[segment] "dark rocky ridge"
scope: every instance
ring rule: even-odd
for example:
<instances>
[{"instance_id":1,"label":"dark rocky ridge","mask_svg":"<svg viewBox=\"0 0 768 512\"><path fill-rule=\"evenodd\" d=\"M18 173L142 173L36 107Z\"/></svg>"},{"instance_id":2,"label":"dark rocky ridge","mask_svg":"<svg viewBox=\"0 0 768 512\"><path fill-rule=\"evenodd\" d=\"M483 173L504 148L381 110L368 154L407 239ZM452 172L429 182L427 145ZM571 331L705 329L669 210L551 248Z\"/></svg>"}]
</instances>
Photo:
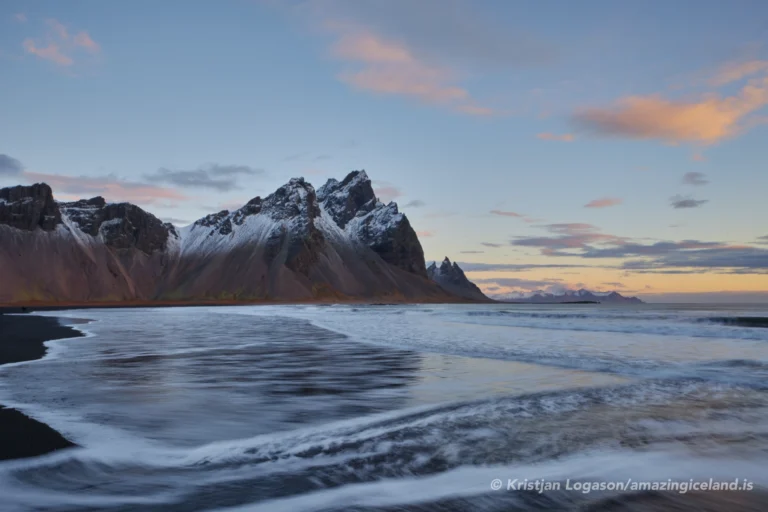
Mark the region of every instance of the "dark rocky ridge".
<instances>
[{"instance_id":1,"label":"dark rocky ridge","mask_svg":"<svg viewBox=\"0 0 768 512\"><path fill-rule=\"evenodd\" d=\"M128 203L111 204L101 197L56 204L47 184L20 188L23 192L13 192L13 199L34 205L0 219L0 267L6 269L9 277L0 282L0 303L39 301L216 300L310 300L316 298L450 301L459 299L427 279L423 251L415 231L394 202L385 205L377 199L365 171L353 171L341 181L331 180L317 191L301 177L293 179L265 198L255 197L238 210L213 213L179 231L136 206ZM12 194L5 188L4 197Z\"/></svg>"},{"instance_id":2,"label":"dark rocky ridge","mask_svg":"<svg viewBox=\"0 0 768 512\"><path fill-rule=\"evenodd\" d=\"M52 231L62 222L58 204L54 201L51 188L47 184L41 183L28 186L18 186L0 189L0 224L5 224L20 230L32 231L39 228L45 231Z\"/></svg>"},{"instance_id":3,"label":"dark rocky ridge","mask_svg":"<svg viewBox=\"0 0 768 512\"><path fill-rule=\"evenodd\" d=\"M103 197L98 196L91 199L65 203L61 203L60 207L70 219L82 232L95 237L100 235L106 245L118 249L128 249L135 248L147 254L165 249L170 236L178 238L178 233L172 224L162 222L153 215L130 203L107 204Z\"/></svg>"},{"instance_id":4,"label":"dark rocky ridge","mask_svg":"<svg viewBox=\"0 0 768 512\"><path fill-rule=\"evenodd\" d=\"M359 218L360 222L355 227L356 236L370 247L386 262L405 271L427 278L423 250L416 234L405 215L400 214L396 203L392 202L384 206L376 197L370 180L364 170L352 172L340 182L331 178L318 191L318 198L325 209L341 228L345 228L354 219Z\"/></svg>"},{"instance_id":5,"label":"dark rocky ridge","mask_svg":"<svg viewBox=\"0 0 768 512\"><path fill-rule=\"evenodd\" d=\"M439 268L435 261L427 268L427 272L430 279L434 281L444 289L449 292L467 299L482 301L491 301L477 286L468 279L457 263L451 261L446 256Z\"/></svg>"}]
</instances>

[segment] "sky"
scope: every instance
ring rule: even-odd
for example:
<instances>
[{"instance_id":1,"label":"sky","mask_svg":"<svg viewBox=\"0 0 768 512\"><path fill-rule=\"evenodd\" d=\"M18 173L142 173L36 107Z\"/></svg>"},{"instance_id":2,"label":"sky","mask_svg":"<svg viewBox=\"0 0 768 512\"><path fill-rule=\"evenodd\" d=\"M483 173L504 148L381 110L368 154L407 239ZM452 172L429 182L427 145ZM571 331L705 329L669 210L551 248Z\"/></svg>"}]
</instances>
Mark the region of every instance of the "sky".
<instances>
[{"instance_id":1,"label":"sky","mask_svg":"<svg viewBox=\"0 0 768 512\"><path fill-rule=\"evenodd\" d=\"M101 195L110 201L131 201L175 225L184 225L214 211L237 208L256 195L266 196L292 177L302 176L316 186L365 168L380 199L396 201L419 235L427 260L455 260L489 294L568 289L614 290L654 301L768 301L768 2L694 0L625 2L405 0L244 0L167 2L75 0L26 2L6 0L0 3L0 187L45 181L60 201Z\"/></svg>"}]
</instances>

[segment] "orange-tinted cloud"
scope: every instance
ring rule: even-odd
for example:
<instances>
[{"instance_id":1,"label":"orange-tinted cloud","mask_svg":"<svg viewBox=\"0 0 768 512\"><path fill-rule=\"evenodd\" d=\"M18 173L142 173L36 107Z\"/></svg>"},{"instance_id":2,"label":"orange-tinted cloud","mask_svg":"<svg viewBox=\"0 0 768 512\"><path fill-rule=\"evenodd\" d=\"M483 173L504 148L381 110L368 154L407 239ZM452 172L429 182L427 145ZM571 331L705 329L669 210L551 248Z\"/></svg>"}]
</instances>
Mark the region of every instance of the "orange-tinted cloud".
<instances>
[{"instance_id":1,"label":"orange-tinted cloud","mask_svg":"<svg viewBox=\"0 0 768 512\"><path fill-rule=\"evenodd\" d=\"M747 116L768 105L768 78L753 79L745 85L738 94L728 97L722 97L716 94L705 95L696 100L668 100L658 95L646 96L633 96L621 99L612 107L586 109L576 114L575 119L580 125L597 134L638 139L658 139L670 143L688 142L702 144L713 144L736 134L748 124Z\"/></svg>"},{"instance_id":2,"label":"orange-tinted cloud","mask_svg":"<svg viewBox=\"0 0 768 512\"><path fill-rule=\"evenodd\" d=\"M173 189L136 182L129 182L112 175L91 177L87 176L72 176L24 171L23 175L29 182L44 182L51 186L55 195L67 194L81 198L99 195L103 196L109 201L125 201L140 204L150 204L160 200L186 200L188 197Z\"/></svg>"},{"instance_id":3,"label":"orange-tinted cloud","mask_svg":"<svg viewBox=\"0 0 768 512\"><path fill-rule=\"evenodd\" d=\"M100 52L100 47L87 32L81 31L73 36L69 32L66 26L54 19L50 19L46 21L48 29L43 42L30 38L24 39L23 46L27 53L52 62L60 66L71 66L74 62L74 55L81 50L94 54Z\"/></svg>"},{"instance_id":4,"label":"orange-tinted cloud","mask_svg":"<svg viewBox=\"0 0 768 512\"><path fill-rule=\"evenodd\" d=\"M710 78L709 83L714 86L720 86L741 80L747 77L763 72L768 72L768 61L764 60L752 60L726 64L722 67Z\"/></svg>"},{"instance_id":5,"label":"orange-tinted cloud","mask_svg":"<svg viewBox=\"0 0 768 512\"><path fill-rule=\"evenodd\" d=\"M492 109L476 104L467 90L456 84L456 74L453 70L430 63L419 57L405 44L399 41L387 39L364 27L342 23L329 23L328 27L339 34L339 38L332 47L332 53L336 58L357 64L357 68L344 71L338 75L341 81L355 88L381 94L401 95L413 97L427 103L444 105L458 112L478 116L487 116L495 113Z\"/></svg>"},{"instance_id":6,"label":"orange-tinted cloud","mask_svg":"<svg viewBox=\"0 0 768 512\"><path fill-rule=\"evenodd\" d=\"M602 208L609 207L621 204L623 200L619 198L612 198L609 197L605 198L596 199L591 201L584 206L587 208Z\"/></svg>"},{"instance_id":7,"label":"orange-tinted cloud","mask_svg":"<svg viewBox=\"0 0 768 512\"><path fill-rule=\"evenodd\" d=\"M418 237L430 237L434 236L434 233L429 231L417 231L416 233Z\"/></svg>"},{"instance_id":8,"label":"orange-tinted cloud","mask_svg":"<svg viewBox=\"0 0 768 512\"><path fill-rule=\"evenodd\" d=\"M573 134L556 134L545 132L537 134L537 138L544 140L560 141L565 142L572 142L575 138Z\"/></svg>"}]
</instances>

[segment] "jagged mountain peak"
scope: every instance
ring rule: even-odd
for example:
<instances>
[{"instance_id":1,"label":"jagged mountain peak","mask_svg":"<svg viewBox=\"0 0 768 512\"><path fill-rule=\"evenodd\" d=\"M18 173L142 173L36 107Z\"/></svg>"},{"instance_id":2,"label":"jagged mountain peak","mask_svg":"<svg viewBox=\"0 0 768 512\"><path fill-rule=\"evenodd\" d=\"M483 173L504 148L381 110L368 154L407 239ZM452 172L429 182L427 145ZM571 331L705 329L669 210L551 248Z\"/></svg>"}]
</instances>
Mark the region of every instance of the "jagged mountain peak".
<instances>
[{"instance_id":1,"label":"jagged mountain peak","mask_svg":"<svg viewBox=\"0 0 768 512\"><path fill-rule=\"evenodd\" d=\"M432 262L427 271L428 277L449 292L462 297L474 300L489 300L476 285L469 280L456 262L452 263L448 257L446 256L438 268L437 262Z\"/></svg>"},{"instance_id":2,"label":"jagged mountain peak","mask_svg":"<svg viewBox=\"0 0 768 512\"><path fill-rule=\"evenodd\" d=\"M334 179L329 179L318 191L317 196L324 208L338 225L343 229L355 216L362 215L370 212L380 204L373 190L371 181L364 171L352 171L340 182Z\"/></svg>"},{"instance_id":3,"label":"jagged mountain peak","mask_svg":"<svg viewBox=\"0 0 768 512\"><path fill-rule=\"evenodd\" d=\"M58 205L54 200L51 187L45 183L36 183L28 186L15 186L0 189L0 224L5 224L15 228L30 231L40 228L46 231L52 231L62 222Z\"/></svg>"},{"instance_id":4,"label":"jagged mountain peak","mask_svg":"<svg viewBox=\"0 0 768 512\"><path fill-rule=\"evenodd\" d=\"M172 223L164 223L152 214L133 204L125 202L119 203L107 203L103 197L97 196L90 199L58 203L64 219L69 227L76 226L82 233L101 240L105 245L118 249L126 249L135 248L147 254L167 249L171 238L176 239L180 236Z\"/></svg>"}]
</instances>

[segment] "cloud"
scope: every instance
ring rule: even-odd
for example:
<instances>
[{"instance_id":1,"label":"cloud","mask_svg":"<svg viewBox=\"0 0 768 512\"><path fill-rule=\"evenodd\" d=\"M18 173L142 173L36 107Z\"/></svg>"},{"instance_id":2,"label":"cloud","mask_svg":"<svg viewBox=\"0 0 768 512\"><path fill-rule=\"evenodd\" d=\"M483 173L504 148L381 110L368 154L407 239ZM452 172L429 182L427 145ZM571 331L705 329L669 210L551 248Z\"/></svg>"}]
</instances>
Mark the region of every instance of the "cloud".
<instances>
[{"instance_id":1,"label":"cloud","mask_svg":"<svg viewBox=\"0 0 768 512\"><path fill-rule=\"evenodd\" d=\"M17 22L24 23L27 21L27 17L25 13L23 13L19 12L21 13L16 13L14 16L14 18Z\"/></svg>"},{"instance_id":2,"label":"cloud","mask_svg":"<svg viewBox=\"0 0 768 512\"><path fill-rule=\"evenodd\" d=\"M539 226L556 236L516 237L510 243L515 246L534 247L541 248L544 255L551 256L570 256L574 253L559 251L580 250L588 250L592 244L623 244L627 238L601 233L598 228L590 224L580 223L559 223Z\"/></svg>"},{"instance_id":3,"label":"cloud","mask_svg":"<svg viewBox=\"0 0 768 512\"><path fill-rule=\"evenodd\" d=\"M329 160L333 158L331 155L325 154L319 154L321 155L317 155L314 159L316 161L320 161Z\"/></svg>"},{"instance_id":4,"label":"cloud","mask_svg":"<svg viewBox=\"0 0 768 512\"><path fill-rule=\"evenodd\" d=\"M523 218L526 217L522 214L515 212L511 211L507 211L497 210L495 209L488 212L494 215L510 217L519 218Z\"/></svg>"},{"instance_id":5,"label":"cloud","mask_svg":"<svg viewBox=\"0 0 768 512\"><path fill-rule=\"evenodd\" d=\"M307 14L315 18L322 16L326 19L343 20L349 23L369 27L377 33L395 35L415 54L424 60L480 74L550 64L557 56L557 49L504 20L500 20L494 11L467 0L421 0L417 2L410 0L390 0L386 2L333 0L320 0L313 3L316 8Z\"/></svg>"},{"instance_id":6,"label":"cloud","mask_svg":"<svg viewBox=\"0 0 768 512\"><path fill-rule=\"evenodd\" d=\"M726 64L720 68L709 80L709 84L715 86L720 86L741 80L752 75L768 71L768 61L762 60L750 60Z\"/></svg>"},{"instance_id":7,"label":"cloud","mask_svg":"<svg viewBox=\"0 0 768 512\"><path fill-rule=\"evenodd\" d=\"M374 193L381 201L386 203L404 195L400 188L383 181L375 181L373 182L376 186L374 188Z\"/></svg>"},{"instance_id":8,"label":"cloud","mask_svg":"<svg viewBox=\"0 0 768 512\"><path fill-rule=\"evenodd\" d=\"M145 175L145 179L152 182L165 183L181 187L206 188L224 192L235 189L238 185L237 180L239 176L264 174L264 170L242 165L230 165L209 164L190 170L173 170L162 167L152 174Z\"/></svg>"},{"instance_id":9,"label":"cloud","mask_svg":"<svg viewBox=\"0 0 768 512\"><path fill-rule=\"evenodd\" d=\"M699 172L688 172L684 174L682 181L684 184L698 186L705 185L710 182L706 179L706 174Z\"/></svg>"},{"instance_id":10,"label":"cloud","mask_svg":"<svg viewBox=\"0 0 768 512\"><path fill-rule=\"evenodd\" d=\"M671 250L667 253L651 260L635 260L625 262L624 268L630 270L660 270L672 268L699 268L729 270L729 273L759 273L763 271L768 271L768 249L746 246L729 245L721 243L711 247Z\"/></svg>"},{"instance_id":11,"label":"cloud","mask_svg":"<svg viewBox=\"0 0 768 512\"><path fill-rule=\"evenodd\" d=\"M569 133L563 134L556 134L545 132L537 134L537 138L544 140L556 141L567 142L571 142L575 139L574 135Z\"/></svg>"},{"instance_id":12,"label":"cloud","mask_svg":"<svg viewBox=\"0 0 768 512\"><path fill-rule=\"evenodd\" d=\"M764 244L768 244L768 235L766 235L764 236L758 237L757 242L755 243Z\"/></svg>"},{"instance_id":13,"label":"cloud","mask_svg":"<svg viewBox=\"0 0 768 512\"><path fill-rule=\"evenodd\" d=\"M552 269L575 268L585 268L592 265L578 264L520 264L486 263L459 262L458 265L466 272L511 272L528 271L536 269Z\"/></svg>"},{"instance_id":14,"label":"cloud","mask_svg":"<svg viewBox=\"0 0 768 512\"><path fill-rule=\"evenodd\" d=\"M47 30L43 41L31 38L24 39L23 46L27 53L52 62L60 66L67 67L73 65L75 56L82 52L97 54L101 49L99 44L94 41L85 30L72 35L64 24L54 19L48 19L46 22Z\"/></svg>"},{"instance_id":15,"label":"cloud","mask_svg":"<svg viewBox=\"0 0 768 512\"><path fill-rule=\"evenodd\" d=\"M430 231L417 231L416 233L418 237L430 237L434 236L434 233Z\"/></svg>"},{"instance_id":16,"label":"cloud","mask_svg":"<svg viewBox=\"0 0 768 512\"><path fill-rule=\"evenodd\" d=\"M626 288L626 287L623 283L619 282L603 282L602 285L609 286L616 288Z\"/></svg>"},{"instance_id":17,"label":"cloud","mask_svg":"<svg viewBox=\"0 0 768 512\"><path fill-rule=\"evenodd\" d=\"M482 245L486 247L494 248L498 248L503 247L504 244L500 244L485 242L481 242L480 246L481 245Z\"/></svg>"},{"instance_id":18,"label":"cloud","mask_svg":"<svg viewBox=\"0 0 768 512\"><path fill-rule=\"evenodd\" d=\"M748 127L747 116L768 105L768 77L751 80L735 96L723 97L717 94L707 94L693 100L669 100L658 95L644 96L632 96L620 99L613 106L602 108L588 108L576 113L573 118L578 125L597 135L621 137L636 139L655 139L674 144L684 142L708 145L733 136Z\"/></svg>"},{"instance_id":19,"label":"cloud","mask_svg":"<svg viewBox=\"0 0 768 512\"><path fill-rule=\"evenodd\" d=\"M650 244L642 244L631 242L626 242L618 244L614 247L608 248L596 248L590 247L585 249L581 256L587 258L624 258L638 256L664 256L676 252L696 250L724 247L724 244L717 242L706 242L694 240L684 240L679 242L665 241L661 241ZM626 264L624 268L630 268Z\"/></svg>"},{"instance_id":20,"label":"cloud","mask_svg":"<svg viewBox=\"0 0 768 512\"><path fill-rule=\"evenodd\" d=\"M18 160L5 154L0 154L0 176L7 175L16 175L22 172L24 168L21 162Z\"/></svg>"},{"instance_id":21,"label":"cloud","mask_svg":"<svg viewBox=\"0 0 768 512\"><path fill-rule=\"evenodd\" d=\"M439 65L419 56L403 41L384 37L367 27L352 23L332 22L326 26L338 35L330 53L336 58L351 64L349 68L339 74L338 79L353 88L384 95L398 95L412 97L424 103L441 105L465 114L477 116L486 116L494 114L491 109L477 104L468 91L457 84L457 73L449 67Z\"/></svg>"},{"instance_id":22,"label":"cloud","mask_svg":"<svg viewBox=\"0 0 768 512\"><path fill-rule=\"evenodd\" d=\"M403 208L417 208L425 206L425 202L417 199L410 201L404 205L403 204Z\"/></svg>"},{"instance_id":23,"label":"cloud","mask_svg":"<svg viewBox=\"0 0 768 512\"><path fill-rule=\"evenodd\" d=\"M621 204L624 200L617 198L612 198L606 197L608 198L604 198L596 199L591 201L584 206L587 208L602 208L609 207Z\"/></svg>"},{"instance_id":24,"label":"cloud","mask_svg":"<svg viewBox=\"0 0 768 512\"><path fill-rule=\"evenodd\" d=\"M676 209L696 208L706 204L709 200L697 200L693 199L689 196L676 195L670 198L671 205Z\"/></svg>"},{"instance_id":25,"label":"cloud","mask_svg":"<svg viewBox=\"0 0 768 512\"><path fill-rule=\"evenodd\" d=\"M460 253L465 254L481 254L485 252L486 251L469 250L465 250L467 251L459 251Z\"/></svg>"},{"instance_id":26,"label":"cloud","mask_svg":"<svg viewBox=\"0 0 768 512\"><path fill-rule=\"evenodd\" d=\"M98 176L71 176L30 172L24 172L23 176L30 182L45 182L51 186L55 194L60 193L70 194L80 197L91 197L100 195L112 201L124 201L141 204L150 204L162 200L187 200L186 196L175 190L143 183L126 181L114 175Z\"/></svg>"}]
</instances>

